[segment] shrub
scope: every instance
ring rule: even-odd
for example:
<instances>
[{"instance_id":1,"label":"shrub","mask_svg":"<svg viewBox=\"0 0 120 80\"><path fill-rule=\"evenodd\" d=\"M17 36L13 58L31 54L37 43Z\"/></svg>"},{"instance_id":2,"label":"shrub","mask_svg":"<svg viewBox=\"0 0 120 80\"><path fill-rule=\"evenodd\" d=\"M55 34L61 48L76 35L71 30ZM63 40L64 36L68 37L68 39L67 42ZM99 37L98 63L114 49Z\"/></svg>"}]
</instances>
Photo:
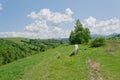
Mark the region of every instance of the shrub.
<instances>
[{"instance_id":1,"label":"shrub","mask_svg":"<svg viewBox=\"0 0 120 80\"><path fill-rule=\"evenodd\" d=\"M46 45L42 43L40 45L40 51L43 52L46 50Z\"/></svg>"},{"instance_id":2,"label":"shrub","mask_svg":"<svg viewBox=\"0 0 120 80\"><path fill-rule=\"evenodd\" d=\"M97 38L96 38L91 42L90 46L93 47L99 47L105 45L105 38L103 37L99 37Z\"/></svg>"}]
</instances>

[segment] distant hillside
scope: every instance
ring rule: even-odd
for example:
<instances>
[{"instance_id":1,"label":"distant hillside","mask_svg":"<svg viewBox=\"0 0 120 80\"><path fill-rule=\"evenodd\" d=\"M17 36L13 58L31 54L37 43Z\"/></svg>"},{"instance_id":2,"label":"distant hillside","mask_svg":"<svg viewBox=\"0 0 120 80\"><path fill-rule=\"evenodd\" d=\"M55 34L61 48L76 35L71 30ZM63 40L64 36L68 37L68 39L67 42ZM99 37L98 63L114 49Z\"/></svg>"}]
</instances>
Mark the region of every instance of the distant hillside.
<instances>
[{"instance_id":1,"label":"distant hillside","mask_svg":"<svg viewBox=\"0 0 120 80\"><path fill-rule=\"evenodd\" d=\"M103 36L105 35L96 34L92 34L91 37L94 38L102 36Z\"/></svg>"},{"instance_id":2,"label":"distant hillside","mask_svg":"<svg viewBox=\"0 0 120 80\"><path fill-rule=\"evenodd\" d=\"M69 42L69 38L62 38L61 40L64 42Z\"/></svg>"},{"instance_id":3,"label":"distant hillside","mask_svg":"<svg viewBox=\"0 0 120 80\"><path fill-rule=\"evenodd\" d=\"M92 36L92 38L100 37L101 36L106 37L106 39L113 40L120 40L120 34L116 33L113 33L109 35L105 35L95 34L90 35Z\"/></svg>"},{"instance_id":4,"label":"distant hillside","mask_svg":"<svg viewBox=\"0 0 120 80\"><path fill-rule=\"evenodd\" d=\"M112 34L108 36L107 35L107 39L112 40L120 40L120 34L115 33L113 34Z\"/></svg>"},{"instance_id":5,"label":"distant hillside","mask_svg":"<svg viewBox=\"0 0 120 80\"><path fill-rule=\"evenodd\" d=\"M50 39L52 40L47 39L49 40L34 39L22 38L0 38L0 65L5 64L12 62L21 58L27 57L27 56L35 54L41 52L48 50L46 49L54 48L63 43L61 42L63 41L58 40Z\"/></svg>"}]
</instances>

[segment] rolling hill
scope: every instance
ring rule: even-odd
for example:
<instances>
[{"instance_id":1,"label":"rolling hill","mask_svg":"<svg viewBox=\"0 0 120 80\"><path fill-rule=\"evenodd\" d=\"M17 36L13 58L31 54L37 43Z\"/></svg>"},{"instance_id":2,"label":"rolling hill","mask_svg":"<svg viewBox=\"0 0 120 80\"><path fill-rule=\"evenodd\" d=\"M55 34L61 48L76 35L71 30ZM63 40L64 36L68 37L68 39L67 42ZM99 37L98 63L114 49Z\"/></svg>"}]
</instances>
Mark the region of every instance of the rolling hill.
<instances>
[{"instance_id":1,"label":"rolling hill","mask_svg":"<svg viewBox=\"0 0 120 80\"><path fill-rule=\"evenodd\" d=\"M66 44L62 44L59 46L55 48L50 49L44 52L38 52L41 54L37 54L21 59L18 60L8 64L0 66L0 80L120 80L120 57L120 42L118 41L108 41L106 45L102 47L96 48L91 48L87 45L79 45L79 53L76 55L71 55L73 51L73 45Z\"/></svg>"},{"instance_id":2,"label":"rolling hill","mask_svg":"<svg viewBox=\"0 0 120 80\"><path fill-rule=\"evenodd\" d=\"M0 65L6 64L22 58L35 54L40 53L38 52L43 52L51 48L54 48L63 43L61 42L63 41L53 39L43 40L39 39L35 39L21 38L0 38Z\"/></svg>"}]
</instances>

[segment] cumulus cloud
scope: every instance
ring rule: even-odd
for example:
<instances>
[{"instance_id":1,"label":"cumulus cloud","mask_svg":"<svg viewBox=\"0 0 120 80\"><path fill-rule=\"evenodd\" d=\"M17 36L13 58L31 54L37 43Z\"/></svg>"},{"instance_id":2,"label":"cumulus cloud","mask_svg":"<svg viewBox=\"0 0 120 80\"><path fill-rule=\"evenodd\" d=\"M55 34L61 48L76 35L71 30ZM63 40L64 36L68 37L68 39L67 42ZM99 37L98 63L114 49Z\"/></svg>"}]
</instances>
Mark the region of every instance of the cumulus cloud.
<instances>
[{"instance_id":1,"label":"cumulus cloud","mask_svg":"<svg viewBox=\"0 0 120 80\"><path fill-rule=\"evenodd\" d=\"M67 8L65 12L67 15L71 16L73 13L70 8Z\"/></svg>"},{"instance_id":2,"label":"cumulus cloud","mask_svg":"<svg viewBox=\"0 0 120 80\"><path fill-rule=\"evenodd\" d=\"M29 37L33 35L31 35L32 33L29 34L28 32L0 32L0 37L25 37L23 36L28 37L29 35Z\"/></svg>"},{"instance_id":3,"label":"cumulus cloud","mask_svg":"<svg viewBox=\"0 0 120 80\"><path fill-rule=\"evenodd\" d=\"M45 20L54 24L60 24L65 22L72 21L73 20L72 15L73 13L70 8L67 8L65 11L65 13L54 12L49 9L43 9L38 12L36 12L34 11L29 14L28 15L29 18L40 20L42 21Z\"/></svg>"},{"instance_id":4,"label":"cumulus cloud","mask_svg":"<svg viewBox=\"0 0 120 80\"><path fill-rule=\"evenodd\" d=\"M43 9L38 12L36 12L34 11L27 15L27 17L32 18L30 19L36 20L31 24L30 24L25 27L25 31L29 32L33 32L38 34L38 33L43 35L47 37L55 38L68 37L70 33L70 32L67 31L69 30L66 30L60 27L60 25L65 23L70 22L74 20L72 17L73 12L72 12L70 8L67 8L64 13L56 12L54 12L49 9Z\"/></svg>"},{"instance_id":5,"label":"cumulus cloud","mask_svg":"<svg viewBox=\"0 0 120 80\"><path fill-rule=\"evenodd\" d=\"M120 33L120 19L116 18L116 17L106 20L97 21L96 18L95 18L91 16L89 18L85 19L84 18L83 25L88 28L89 28L92 34L96 34L107 35L114 33Z\"/></svg>"},{"instance_id":6,"label":"cumulus cloud","mask_svg":"<svg viewBox=\"0 0 120 80\"><path fill-rule=\"evenodd\" d=\"M19 37L32 38L43 38L41 39L45 38L44 39L46 38L47 40L48 36L47 35L39 34L41 33L28 32L0 32L0 37Z\"/></svg>"},{"instance_id":7,"label":"cumulus cloud","mask_svg":"<svg viewBox=\"0 0 120 80\"><path fill-rule=\"evenodd\" d=\"M29 32L41 32L48 31L49 28L47 24L46 25L46 21L42 21L36 20L34 23L30 24L25 27L25 30Z\"/></svg>"},{"instance_id":8,"label":"cumulus cloud","mask_svg":"<svg viewBox=\"0 0 120 80\"><path fill-rule=\"evenodd\" d=\"M67 28L61 27L59 27L65 23L68 23L74 20L72 17L73 12L72 12L70 8L67 8L64 13L56 12L54 12L49 9L43 9L38 12L36 12L34 11L27 15L27 17L28 17L34 20L33 23L29 24L26 26L25 27L23 32L0 32L0 37L22 37L37 38L45 38L43 39L48 38L65 38L69 36L70 32L70 30L65 29Z\"/></svg>"},{"instance_id":9,"label":"cumulus cloud","mask_svg":"<svg viewBox=\"0 0 120 80\"><path fill-rule=\"evenodd\" d=\"M2 5L0 2L0 11L2 11L3 10Z\"/></svg>"},{"instance_id":10,"label":"cumulus cloud","mask_svg":"<svg viewBox=\"0 0 120 80\"><path fill-rule=\"evenodd\" d=\"M50 31L46 33L38 32L26 32L28 31L20 32L0 32L0 37L19 37L32 38L39 38L43 39L56 38L67 38L69 36L70 32L70 30L64 30L60 28L56 28L58 27L54 28L50 33Z\"/></svg>"}]
</instances>

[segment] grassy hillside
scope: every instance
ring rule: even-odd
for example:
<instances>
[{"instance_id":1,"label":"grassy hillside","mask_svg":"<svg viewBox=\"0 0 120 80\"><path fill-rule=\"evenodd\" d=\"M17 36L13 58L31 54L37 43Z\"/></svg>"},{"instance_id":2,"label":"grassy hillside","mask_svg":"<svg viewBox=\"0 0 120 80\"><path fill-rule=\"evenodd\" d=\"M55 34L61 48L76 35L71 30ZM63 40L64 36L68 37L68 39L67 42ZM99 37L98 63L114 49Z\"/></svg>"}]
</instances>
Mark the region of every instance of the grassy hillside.
<instances>
[{"instance_id":1,"label":"grassy hillside","mask_svg":"<svg viewBox=\"0 0 120 80\"><path fill-rule=\"evenodd\" d=\"M90 48L89 46L85 45L79 45L79 51L78 55L69 56L72 54L73 50L73 45L68 45L64 44L56 48L47 50L48 51L43 52L40 54L33 55L19 60L6 65L0 66L0 80L120 80L120 58L120 42L108 41L107 45L102 47L96 48Z\"/></svg>"}]
</instances>

